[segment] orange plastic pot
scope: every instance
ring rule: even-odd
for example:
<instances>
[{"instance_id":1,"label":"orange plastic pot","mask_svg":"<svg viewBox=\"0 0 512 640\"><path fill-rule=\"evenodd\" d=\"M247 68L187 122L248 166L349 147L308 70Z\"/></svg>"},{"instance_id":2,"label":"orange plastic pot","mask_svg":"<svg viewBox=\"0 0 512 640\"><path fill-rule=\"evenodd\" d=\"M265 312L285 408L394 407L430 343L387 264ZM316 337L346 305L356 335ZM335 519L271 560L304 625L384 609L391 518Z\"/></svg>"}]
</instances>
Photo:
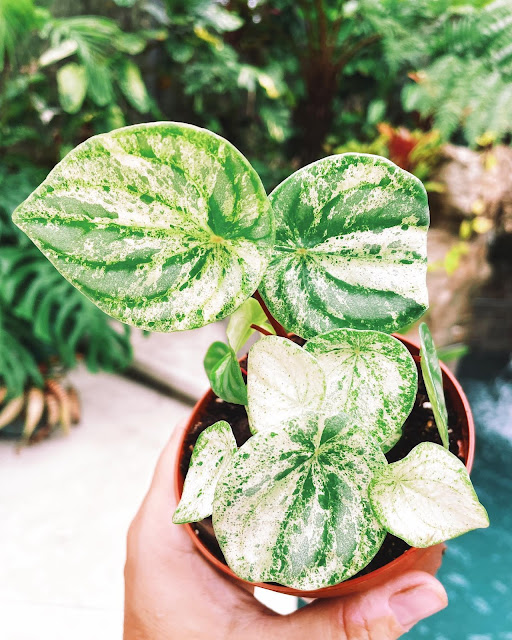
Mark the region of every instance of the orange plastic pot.
<instances>
[{"instance_id":1,"label":"orange plastic pot","mask_svg":"<svg viewBox=\"0 0 512 640\"><path fill-rule=\"evenodd\" d=\"M269 583L250 583L240 578L225 564L213 555L196 533L193 524L184 524L185 529L200 553L222 573L242 586L255 586L290 595L312 598L323 598L346 595L365 591L401 574L410 569L422 569L434 573L437 568L437 553L433 553L433 548L421 549L411 548L393 561L370 573L335 585L312 591L304 591ZM458 381L445 365L441 363L444 391L450 399L454 410L461 420L462 428L462 439L459 443L459 449L469 472L472 468L475 446L475 434L473 418L468 401ZM211 389L197 403L183 431L176 461L175 474L175 488L177 499L181 497L184 481L180 463L185 451L187 435L199 418L215 400L216 396ZM395 335L417 359L419 355L419 346L401 335Z\"/></svg>"}]
</instances>

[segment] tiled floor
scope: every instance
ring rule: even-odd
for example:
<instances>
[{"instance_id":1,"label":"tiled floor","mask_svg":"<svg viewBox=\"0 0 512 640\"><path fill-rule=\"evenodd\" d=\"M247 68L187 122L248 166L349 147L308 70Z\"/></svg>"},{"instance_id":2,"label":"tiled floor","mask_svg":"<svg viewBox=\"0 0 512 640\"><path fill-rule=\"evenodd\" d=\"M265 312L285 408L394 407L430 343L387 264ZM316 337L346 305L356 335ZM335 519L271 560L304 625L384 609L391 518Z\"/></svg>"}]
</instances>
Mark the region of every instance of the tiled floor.
<instances>
[{"instance_id":1,"label":"tiled floor","mask_svg":"<svg viewBox=\"0 0 512 640\"><path fill-rule=\"evenodd\" d=\"M12 442L0 441L0 640L116 640L122 636L123 572L127 528L148 486L157 457L175 425L190 413L190 404L174 400L124 378L102 374L94 376L82 370L73 373L72 378L81 395L83 414L81 423L68 438L58 435L17 455ZM214 325L195 332L167 335L155 334L146 339L136 335L136 361L147 372L176 386L189 398L199 397L208 385L201 361L209 344L224 337L224 326ZM296 599L266 592L264 601L283 613L295 609Z\"/></svg>"},{"instance_id":2,"label":"tiled floor","mask_svg":"<svg viewBox=\"0 0 512 640\"><path fill-rule=\"evenodd\" d=\"M68 438L57 437L16 454L12 443L0 442L0 639L6 640L111 640L121 637L123 590L122 570L124 562L126 530L147 488L157 456L174 427L189 411L189 407L124 379L103 374L96 376L80 371L73 376L83 400L83 421Z\"/></svg>"}]
</instances>

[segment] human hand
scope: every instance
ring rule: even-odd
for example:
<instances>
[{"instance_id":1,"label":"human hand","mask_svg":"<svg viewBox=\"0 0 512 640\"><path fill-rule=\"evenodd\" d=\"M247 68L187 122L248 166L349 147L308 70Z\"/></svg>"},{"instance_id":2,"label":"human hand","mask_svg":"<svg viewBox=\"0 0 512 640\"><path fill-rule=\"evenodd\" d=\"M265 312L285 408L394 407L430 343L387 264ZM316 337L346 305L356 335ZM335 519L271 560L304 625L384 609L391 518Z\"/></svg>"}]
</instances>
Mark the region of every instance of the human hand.
<instances>
[{"instance_id":1,"label":"human hand","mask_svg":"<svg viewBox=\"0 0 512 640\"><path fill-rule=\"evenodd\" d=\"M412 570L362 594L316 601L292 614L285 616L276 614L257 601L251 594L215 570L196 550L188 535L180 525L174 525L171 520L176 501L174 496L173 475L180 429L176 428L173 436L160 456L151 486L129 530L125 574L125 603L124 640L290 640L309 640L319 638L330 640L395 640L421 620L445 607L448 600L442 585L425 570ZM435 572L441 562L442 544L432 548L427 563L424 557L420 568Z\"/></svg>"}]
</instances>

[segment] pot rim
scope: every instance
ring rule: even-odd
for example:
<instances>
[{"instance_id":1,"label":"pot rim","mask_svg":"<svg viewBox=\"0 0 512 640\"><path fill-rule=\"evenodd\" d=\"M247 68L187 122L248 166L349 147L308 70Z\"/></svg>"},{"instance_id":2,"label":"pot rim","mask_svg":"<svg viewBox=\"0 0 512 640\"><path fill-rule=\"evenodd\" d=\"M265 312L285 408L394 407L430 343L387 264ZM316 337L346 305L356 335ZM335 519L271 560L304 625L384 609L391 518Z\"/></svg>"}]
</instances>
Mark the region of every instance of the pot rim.
<instances>
[{"instance_id":1,"label":"pot rim","mask_svg":"<svg viewBox=\"0 0 512 640\"><path fill-rule=\"evenodd\" d=\"M426 550L412 547L390 562L375 570L360 577L349 579L338 584L325 587L315 590L300 590L272 583L249 582L236 575L227 564L222 563L207 547L199 538L192 523L187 523L179 526L184 526L193 543L203 556L220 571L232 580L246 585L252 588L259 587L281 593L302 597L323 597L339 595L341 585L347 585L351 592L356 591L368 581L374 581L382 576L390 574L393 570L410 561ZM474 462L475 446L475 434L474 421L468 400L460 384L454 375L443 362L440 362L443 378L443 388L451 386L462 404L467 424L467 445L465 466L470 474ZM178 503L181 497L184 481L180 468L180 464L189 428L202 408L216 397L211 388L196 403L182 431L175 467L175 493ZM410 350L419 351L420 347L416 342L399 334L392 334L398 339Z\"/></svg>"}]
</instances>

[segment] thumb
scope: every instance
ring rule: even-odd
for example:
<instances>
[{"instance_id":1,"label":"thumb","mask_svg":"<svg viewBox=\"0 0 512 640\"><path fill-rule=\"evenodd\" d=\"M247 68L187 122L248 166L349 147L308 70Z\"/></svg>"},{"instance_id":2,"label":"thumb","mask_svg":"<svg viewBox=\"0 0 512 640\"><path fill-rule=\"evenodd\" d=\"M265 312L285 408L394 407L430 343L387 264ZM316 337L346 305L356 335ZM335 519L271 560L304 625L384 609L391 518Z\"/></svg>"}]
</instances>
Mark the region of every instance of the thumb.
<instances>
[{"instance_id":1,"label":"thumb","mask_svg":"<svg viewBox=\"0 0 512 640\"><path fill-rule=\"evenodd\" d=\"M343 640L396 640L418 622L444 608L447 604L447 597L443 587L435 578L423 571L411 571L366 592L345 597L319 600L296 612L280 619L283 627L280 637L284 640L309 640L316 638Z\"/></svg>"}]
</instances>

